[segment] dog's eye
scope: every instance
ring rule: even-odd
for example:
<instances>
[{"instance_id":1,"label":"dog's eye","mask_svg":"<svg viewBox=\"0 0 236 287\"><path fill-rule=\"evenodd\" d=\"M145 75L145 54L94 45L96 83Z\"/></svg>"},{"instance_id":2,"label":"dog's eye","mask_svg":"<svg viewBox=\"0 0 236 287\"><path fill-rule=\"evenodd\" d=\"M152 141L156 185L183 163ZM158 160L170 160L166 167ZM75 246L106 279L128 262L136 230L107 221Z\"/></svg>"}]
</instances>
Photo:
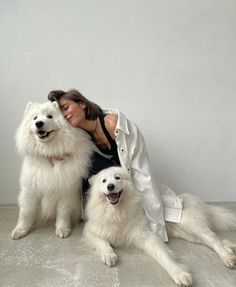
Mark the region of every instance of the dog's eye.
<instances>
[{"instance_id":1,"label":"dog's eye","mask_svg":"<svg viewBox=\"0 0 236 287\"><path fill-rule=\"evenodd\" d=\"M32 119L36 120L37 118L37 116L36 116Z\"/></svg>"},{"instance_id":2,"label":"dog's eye","mask_svg":"<svg viewBox=\"0 0 236 287\"><path fill-rule=\"evenodd\" d=\"M54 117L51 115L47 115L48 120L49 119L52 119Z\"/></svg>"},{"instance_id":3,"label":"dog's eye","mask_svg":"<svg viewBox=\"0 0 236 287\"><path fill-rule=\"evenodd\" d=\"M108 180L105 179L104 178L102 182L104 183Z\"/></svg>"},{"instance_id":4,"label":"dog's eye","mask_svg":"<svg viewBox=\"0 0 236 287\"><path fill-rule=\"evenodd\" d=\"M119 176L115 176L116 181L117 180L120 180L120 177Z\"/></svg>"}]
</instances>

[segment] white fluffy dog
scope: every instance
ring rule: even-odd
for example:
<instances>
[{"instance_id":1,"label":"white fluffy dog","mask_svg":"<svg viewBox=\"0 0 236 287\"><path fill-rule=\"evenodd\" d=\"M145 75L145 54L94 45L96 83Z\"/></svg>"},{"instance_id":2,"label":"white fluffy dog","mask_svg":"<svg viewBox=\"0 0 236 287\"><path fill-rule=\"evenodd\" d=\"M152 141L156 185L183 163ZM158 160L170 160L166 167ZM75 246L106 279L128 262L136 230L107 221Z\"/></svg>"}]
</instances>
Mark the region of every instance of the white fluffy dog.
<instances>
[{"instance_id":1,"label":"white fluffy dog","mask_svg":"<svg viewBox=\"0 0 236 287\"><path fill-rule=\"evenodd\" d=\"M171 253L166 244L161 241L154 233L149 230L147 221L142 208L141 194L135 189L125 172L119 167L112 167L102 171L90 179L91 186L86 211L88 222L85 224L84 233L87 242L98 250L101 255L103 262L109 266L113 266L117 260L117 256L112 247L112 246L131 245L135 246L154 258L169 274L172 279L178 284L182 286L190 286L192 282L191 274L184 270L182 265L178 263L172 258ZM180 196L184 201L184 206L181 223L177 224L171 223L167 223L168 235L207 245L215 250L227 267L232 268L236 265L236 256L234 247L228 241L221 241L210 228L227 229L230 227L236 228L236 223L234 215L225 209L210 205L204 203L198 199L188 194L184 194Z\"/></svg>"},{"instance_id":2,"label":"white fluffy dog","mask_svg":"<svg viewBox=\"0 0 236 287\"><path fill-rule=\"evenodd\" d=\"M12 232L12 239L18 239L27 235L36 223L40 223L55 219L56 221L56 235L62 238L66 238L71 233L72 225L78 220L81 213L81 198L80 194L83 177L87 176L88 169L90 165L90 157L93 150L93 145L82 130L73 128L64 118L61 113L57 102L51 102L49 101L42 104L36 103L28 103L24 114L23 120L17 131L16 136L17 149L24 157L20 180L21 189L18 200L19 206L19 213L18 222L15 228Z\"/></svg>"}]
</instances>

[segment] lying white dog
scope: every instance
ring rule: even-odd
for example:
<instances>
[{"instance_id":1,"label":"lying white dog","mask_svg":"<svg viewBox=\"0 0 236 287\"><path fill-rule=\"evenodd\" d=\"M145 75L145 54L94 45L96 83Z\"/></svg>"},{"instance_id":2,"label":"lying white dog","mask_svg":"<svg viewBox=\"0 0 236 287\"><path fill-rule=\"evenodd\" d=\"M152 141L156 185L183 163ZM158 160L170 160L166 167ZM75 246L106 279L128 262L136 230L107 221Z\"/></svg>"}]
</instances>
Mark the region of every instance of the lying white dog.
<instances>
[{"instance_id":1,"label":"lying white dog","mask_svg":"<svg viewBox=\"0 0 236 287\"><path fill-rule=\"evenodd\" d=\"M83 176L86 177L90 163L90 157L93 150L93 144L86 136L83 131L72 127L64 118L61 113L57 102L51 102L49 101L42 104L28 102L24 115L23 120L16 134L16 141L18 150L24 157L20 181L21 189L18 200L19 206L19 215L18 222L12 233L12 239L18 239L27 235L36 223L56 219L56 235L62 238L69 236L73 223L77 222L81 213L81 199L80 195Z\"/></svg>"},{"instance_id":2,"label":"lying white dog","mask_svg":"<svg viewBox=\"0 0 236 287\"><path fill-rule=\"evenodd\" d=\"M84 229L84 234L88 243L100 252L103 262L109 266L113 266L117 260L117 256L111 246L132 245L137 247L155 259L169 274L172 279L178 284L182 286L190 286L192 282L191 274L184 270L182 266L173 259L167 245L149 230L147 221L142 208L142 203L139 192L134 189L134 187L123 169L119 167L112 167L102 171L90 179L91 187L88 202L86 208L87 222ZM184 201L184 206L181 223L167 223L167 227L169 236L179 237L193 242L205 244L214 249L227 267L231 268L235 266L236 262L236 257L235 250L232 245L225 241L221 241L213 232L211 228L227 229L230 227L236 227L236 223L234 215L225 209L205 204L198 199L188 194L184 194L180 196Z\"/></svg>"}]
</instances>

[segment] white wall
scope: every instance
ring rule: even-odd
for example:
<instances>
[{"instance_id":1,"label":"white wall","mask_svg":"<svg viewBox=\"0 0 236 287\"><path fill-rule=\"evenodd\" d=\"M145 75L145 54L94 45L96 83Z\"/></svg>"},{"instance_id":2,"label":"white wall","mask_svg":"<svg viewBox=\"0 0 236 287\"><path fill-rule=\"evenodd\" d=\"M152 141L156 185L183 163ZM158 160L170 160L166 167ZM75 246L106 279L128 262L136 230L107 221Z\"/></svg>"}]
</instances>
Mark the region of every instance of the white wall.
<instances>
[{"instance_id":1,"label":"white wall","mask_svg":"<svg viewBox=\"0 0 236 287\"><path fill-rule=\"evenodd\" d=\"M137 123L145 136L152 166L158 181L167 184L178 193L191 192L211 201L227 201L236 200L235 190L236 182L236 94L236 5L236 1L204 0L193 1L127 0L118 1L106 0L70 0L64 1L0 0L0 44L1 142L1 179L0 203L15 203L17 198L20 167L21 160L14 147L14 133L21 119L25 105L30 100L43 102L50 90L76 88L89 98L102 106L118 107L131 119Z\"/></svg>"}]
</instances>

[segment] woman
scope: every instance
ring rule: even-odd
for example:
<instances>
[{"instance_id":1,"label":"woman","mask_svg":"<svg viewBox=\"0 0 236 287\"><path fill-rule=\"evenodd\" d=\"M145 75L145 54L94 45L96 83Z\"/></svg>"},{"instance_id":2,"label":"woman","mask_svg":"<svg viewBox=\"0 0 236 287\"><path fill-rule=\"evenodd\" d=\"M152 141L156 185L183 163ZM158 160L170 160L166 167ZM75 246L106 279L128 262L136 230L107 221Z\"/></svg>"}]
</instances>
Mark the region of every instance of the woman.
<instances>
[{"instance_id":1,"label":"woman","mask_svg":"<svg viewBox=\"0 0 236 287\"><path fill-rule=\"evenodd\" d=\"M129 120L121 113L116 109L106 109L102 110L98 105L90 101L76 90L70 90L66 92L59 90L54 90L49 93L48 100L58 102L62 113L66 120L74 127L81 128L89 134L99 150L106 156L104 157L97 153L94 156L91 174L94 174L103 169L113 165L120 165L129 173L136 188L142 193L144 202L144 209L150 224L150 228L160 236L164 241L168 240L165 227L165 220L176 222L180 221L182 205L180 199L169 189L163 186L160 187L164 193L161 198L158 187L155 183L150 167L149 161L146 150L144 140L142 135L134 123ZM162 203L162 198L164 203L164 209Z\"/></svg>"}]
</instances>

